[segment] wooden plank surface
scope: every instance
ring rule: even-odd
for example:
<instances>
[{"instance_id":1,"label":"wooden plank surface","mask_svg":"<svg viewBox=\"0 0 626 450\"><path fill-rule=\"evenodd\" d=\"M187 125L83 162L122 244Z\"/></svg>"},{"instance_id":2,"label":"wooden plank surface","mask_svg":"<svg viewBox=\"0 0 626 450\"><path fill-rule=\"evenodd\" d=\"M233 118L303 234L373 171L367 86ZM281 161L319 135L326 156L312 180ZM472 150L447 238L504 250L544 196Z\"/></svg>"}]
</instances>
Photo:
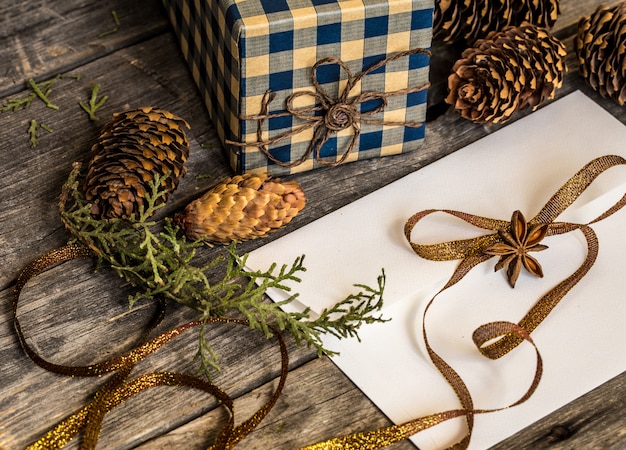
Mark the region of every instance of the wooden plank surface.
<instances>
[{"instance_id":1,"label":"wooden plank surface","mask_svg":"<svg viewBox=\"0 0 626 450\"><path fill-rule=\"evenodd\" d=\"M137 0L130 2L115 0L104 2L76 1L18 1L2 0L0 8L0 59L3 63L3 69L0 73L0 97L23 90L25 81L32 77L37 80L73 69L164 31L168 23L157 0ZM113 15L117 16L118 26Z\"/></svg>"},{"instance_id":2,"label":"wooden plank surface","mask_svg":"<svg viewBox=\"0 0 626 450\"><path fill-rule=\"evenodd\" d=\"M1 2L0 7L0 102L28 94L24 84L30 77L41 81L62 73L80 78L63 78L55 84L51 98L60 108L55 111L36 101L28 109L0 113L0 259L2 266L0 273L0 449L23 449L58 421L85 404L105 379L73 379L53 375L34 365L19 346L13 327L10 303L14 279L24 265L37 256L64 243L68 237L57 216L56 199L73 161L84 161L101 128L114 112L149 104L168 109L191 122L189 173L169 201L166 213L173 212L231 172L219 147L207 146L217 139L158 0L95 2L86 0ZM88 364L133 347L154 312L154 305L142 304L129 313L126 297L133 290L105 270L95 275L88 261L73 261L48 271L29 283L23 295L20 316L33 345L45 357L62 364ZM335 436L382 426L390 423L353 384L326 358L318 359L312 351L295 347L289 340L291 372L284 395L269 416L240 447L252 449L290 449ZM414 154L358 162L294 176L307 193L308 205L290 226L270 238L274 239L383 186L500 128L473 125L450 109L427 126L425 147ZM177 388L158 388L142 394L107 415L99 448L205 448L224 419L224 412L209 396ZM626 375L622 375L505 441L495 448L618 448L626 445ZM275 385L280 360L275 345L245 330L220 325L211 330L213 344L221 356L223 369L214 380L237 398L238 421L244 419L263 403ZM568 47L570 71L558 98L579 88L626 124L626 108L599 97L578 76L571 46L572 26L583 13L589 14L600 1L563 1L558 27ZM191 331L142 363L137 371L172 370L193 372L197 335ZM109 100L98 113L101 119L92 123L77 104L88 99L91 83L98 82ZM172 304L160 329L167 329L195 317L193 310ZM37 147L30 147L26 131L31 118L48 125L55 131L41 134ZM248 242L238 249L245 253L268 240ZM112 10L121 20L117 32L105 33L113 28ZM205 250L200 257L208 261L219 249ZM405 441L392 448L414 448ZM67 448L79 448L76 439Z\"/></svg>"}]
</instances>

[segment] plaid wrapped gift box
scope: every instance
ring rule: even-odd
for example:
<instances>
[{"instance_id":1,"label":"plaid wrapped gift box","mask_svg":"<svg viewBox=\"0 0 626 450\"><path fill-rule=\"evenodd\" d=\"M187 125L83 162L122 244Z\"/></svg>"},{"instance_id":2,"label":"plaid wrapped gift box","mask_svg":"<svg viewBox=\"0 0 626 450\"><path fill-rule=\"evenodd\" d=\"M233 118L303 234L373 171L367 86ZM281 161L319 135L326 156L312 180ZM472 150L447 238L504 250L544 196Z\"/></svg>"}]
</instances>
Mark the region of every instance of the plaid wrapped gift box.
<instances>
[{"instance_id":1,"label":"plaid wrapped gift box","mask_svg":"<svg viewBox=\"0 0 626 450\"><path fill-rule=\"evenodd\" d=\"M231 165L236 172L269 172L273 174L295 173L322 166L416 150L423 143L429 69L429 53L423 50L431 46L433 0L163 0L194 79L200 90L221 140L228 152Z\"/></svg>"}]
</instances>

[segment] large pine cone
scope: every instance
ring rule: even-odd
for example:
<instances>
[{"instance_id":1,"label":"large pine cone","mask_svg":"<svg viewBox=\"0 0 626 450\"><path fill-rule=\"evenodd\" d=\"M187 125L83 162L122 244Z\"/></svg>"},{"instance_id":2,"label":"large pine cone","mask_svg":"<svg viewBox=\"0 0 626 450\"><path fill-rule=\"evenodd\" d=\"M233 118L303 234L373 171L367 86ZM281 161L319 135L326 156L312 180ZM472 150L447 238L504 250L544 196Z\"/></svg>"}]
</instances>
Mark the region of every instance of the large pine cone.
<instances>
[{"instance_id":1,"label":"large pine cone","mask_svg":"<svg viewBox=\"0 0 626 450\"><path fill-rule=\"evenodd\" d=\"M434 38L450 43L457 42L463 40L471 44L480 39L486 38L490 32L499 31L509 26L518 26L526 22L542 27L549 28L555 23L560 13L560 0L437 0L435 5L433 29Z\"/></svg>"},{"instance_id":2,"label":"large pine cone","mask_svg":"<svg viewBox=\"0 0 626 450\"><path fill-rule=\"evenodd\" d=\"M556 89L562 85L563 76L567 69L565 63L566 50L564 44L554 37L545 29L528 24L517 27L509 27L501 32L493 33L485 40L478 41L475 47L466 49L459 60L455 62L448 80L449 93L446 102L454 106L464 118L477 122L490 124L507 121L514 112L530 106L534 109L546 99L552 99Z\"/></svg>"},{"instance_id":3,"label":"large pine cone","mask_svg":"<svg viewBox=\"0 0 626 450\"><path fill-rule=\"evenodd\" d=\"M92 147L92 154L85 183L85 198L92 203L91 214L100 219L119 218L130 219L139 212L140 205L145 206L145 197L149 189L149 183L154 180L157 174L161 176L168 175L161 183L161 195L156 203L165 202L167 195L176 188L180 179L187 171L185 163L189 155L189 145L184 129L189 127L187 122L167 111L150 107L145 107L116 114L102 132L98 140Z\"/></svg>"},{"instance_id":4,"label":"large pine cone","mask_svg":"<svg viewBox=\"0 0 626 450\"><path fill-rule=\"evenodd\" d=\"M601 4L590 17L583 17L579 22L577 35L574 41L574 46L579 63L579 69L582 75L590 86L604 97L613 99L621 105L626 104L626 1L610 8Z\"/></svg>"},{"instance_id":5,"label":"large pine cone","mask_svg":"<svg viewBox=\"0 0 626 450\"><path fill-rule=\"evenodd\" d=\"M184 211L175 216L176 222L190 239L225 244L235 241L239 242L264 236L280 228L290 222L304 207L306 202L304 193L295 181L282 182L278 179L271 179L268 174L245 174L230 178L208 191L203 196L189 204Z\"/></svg>"}]
</instances>

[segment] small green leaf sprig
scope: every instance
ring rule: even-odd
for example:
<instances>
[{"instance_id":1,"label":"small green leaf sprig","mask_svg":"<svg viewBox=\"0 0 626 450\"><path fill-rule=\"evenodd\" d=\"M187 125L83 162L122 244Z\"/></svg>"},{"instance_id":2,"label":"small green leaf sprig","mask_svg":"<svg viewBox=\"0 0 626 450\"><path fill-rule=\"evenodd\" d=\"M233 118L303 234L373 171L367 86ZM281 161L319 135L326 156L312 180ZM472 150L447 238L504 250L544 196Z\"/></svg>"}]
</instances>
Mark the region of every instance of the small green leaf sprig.
<instances>
[{"instance_id":1,"label":"small green leaf sprig","mask_svg":"<svg viewBox=\"0 0 626 450\"><path fill-rule=\"evenodd\" d=\"M28 80L28 87L30 88L30 92L25 96L6 100L0 108L0 112L5 112L10 110L15 111L19 109L26 109L31 105L32 101L38 98L50 109L58 110L59 107L49 99L54 84L60 79L64 77L63 75L59 74L52 78L38 83L31 79Z\"/></svg>"},{"instance_id":2,"label":"small green leaf sprig","mask_svg":"<svg viewBox=\"0 0 626 450\"><path fill-rule=\"evenodd\" d=\"M267 338L273 336L269 325L293 335L298 346L304 344L317 350L318 355L337 353L323 346L322 335L328 333L339 338L358 337L358 330L364 324L386 321L378 313L382 307L385 282L384 270L378 278L376 288L356 283L359 292L352 294L314 318L309 308L301 312L287 312L280 308L298 298L297 292L282 302L267 301L266 294L268 289L275 288L291 292L290 282L301 282L298 274L306 270L303 264L304 256L298 258L290 265L273 264L265 271L249 271L245 269L247 255L237 256L235 243L225 247L225 251L206 264L198 266L196 257L199 249L206 247L202 241L189 241L178 233L178 227L167 217L161 225L150 218L165 205L158 200L166 194L160 188L163 177L157 176L150 184L150 189L145 198L145 205L132 220L114 219L102 220L93 218L90 213L91 206L79 188L81 166L76 162L63 188L58 204L62 221L74 238L93 250L101 262L107 263L120 276L140 290L128 298L131 306L141 299L166 298L196 309L205 318L240 314L247 320L251 328L262 331ZM209 376L211 370L219 368L218 359L201 328L199 335L199 344L196 356L200 363L200 369ZM218 280L210 280L209 273L216 273Z\"/></svg>"},{"instance_id":3,"label":"small green leaf sprig","mask_svg":"<svg viewBox=\"0 0 626 450\"><path fill-rule=\"evenodd\" d=\"M96 37L101 38L117 32L121 24L120 20L115 10L114 9L111 13L112 18L115 25L113 28L103 32Z\"/></svg>"},{"instance_id":4,"label":"small green leaf sprig","mask_svg":"<svg viewBox=\"0 0 626 450\"><path fill-rule=\"evenodd\" d=\"M76 80L80 79L80 75L76 76L72 76L59 74L45 81L37 82L29 78L27 85L29 89L28 94L21 97L17 97L6 100L0 107L0 112L16 111L29 108L35 99L39 99L48 109L59 110L59 106L51 101L50 97L53 87L58 80L65 78L72 78ZM96 111L103 106L108 99L106 95L98 97L101 86L96 83L92 83L91 88L91 95L88 103L79 102L80 107L87 113L91 121L97 121ZM40 131L44 130L50 133L53 131L51 127L35 119L30 119L28 128L29 142L32 148L38 146Z\"/></svg>"},{"instance_id":5,"label":"small green leaf sprig","mask_svg":"<svg viewBox=\"0 0 626 450\"><path fill-rule=\"evenodd\" d=\"M88 103L79 102L79 106L88 114L91 121L96 121L100 119L96 115L96 111L103 106L109 97L105 95L99 98L98 97L99 92L101 85L97 83L91 83L91 93L90 98Z\"/></svg>"},{"instance_id":6,"label":"small green leaf sprig","mask_svg":"<svg viewBox=\"0 0 626 450\"><path fill-rule=\"evenodd\" d=\"M43 123L40 123L34 119L30 120L28 130L29 138L29 142L32 148L35 148L39 141L40 130L44 130L49 133L53 132L52 128L47 125Z\"/></svg>"}]
</instances>

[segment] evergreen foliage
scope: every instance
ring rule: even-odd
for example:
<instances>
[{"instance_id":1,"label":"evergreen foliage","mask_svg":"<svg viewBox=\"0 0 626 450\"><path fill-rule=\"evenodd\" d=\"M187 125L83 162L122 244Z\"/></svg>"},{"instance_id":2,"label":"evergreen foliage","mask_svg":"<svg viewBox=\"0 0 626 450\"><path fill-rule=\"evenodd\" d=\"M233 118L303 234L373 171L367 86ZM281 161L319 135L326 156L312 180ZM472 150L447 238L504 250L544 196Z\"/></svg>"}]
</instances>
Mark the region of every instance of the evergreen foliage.
<instances>
[{"instance_id":1,"label":"evergreen foliage","mask_svg":"<svg viewBox=\"0 0 626 450\"><path fill-rule=\"evenodd\" d=\"M266 296L267 289L273 288L291 292L290 283L301 281L298 274L306 270L303 264L304 256L299 257L289 265L272 264L266 271L252 271L245 270L247 255L238 256L234 242L208 264L197 265L197 252L207 247L202 241L188 241L168 217L160 223L151 218L165 204L158 200L167 193L161 190L162 176L157 176L150 184L151 192L147 193L145 207L141 207L137 216L129 220L115 218L103 220L94 218L90 213L91 206L80 189L80 164L76 163L63 188L59 203L62 221L74 238L93 250L101 263L107 264L121 277L139 289L129 298L130 306L142 299L164 298L186 305L200 312L202 318L221 316L244 316L251 328L261 330L267 338L272 336L270 325L293 335L297 344L315 348L319 355L336 353L323 345L322 336L326 332L339 338L358 337L358 329L364 324L386 321L377 313L382 308L385 280L384 270L378 278L376 287L359 284L354 285L360 291L350 295L316 317L309 308L300 313L284 311L281 307L296 299L299 295L295 292L282 302L270 302ZM217 357L201 330L197 355L202 369L208 376L209 369L218 367ZM210 279L209 273L218 272L217 280Z\"/></svg>"}]
</instances>

